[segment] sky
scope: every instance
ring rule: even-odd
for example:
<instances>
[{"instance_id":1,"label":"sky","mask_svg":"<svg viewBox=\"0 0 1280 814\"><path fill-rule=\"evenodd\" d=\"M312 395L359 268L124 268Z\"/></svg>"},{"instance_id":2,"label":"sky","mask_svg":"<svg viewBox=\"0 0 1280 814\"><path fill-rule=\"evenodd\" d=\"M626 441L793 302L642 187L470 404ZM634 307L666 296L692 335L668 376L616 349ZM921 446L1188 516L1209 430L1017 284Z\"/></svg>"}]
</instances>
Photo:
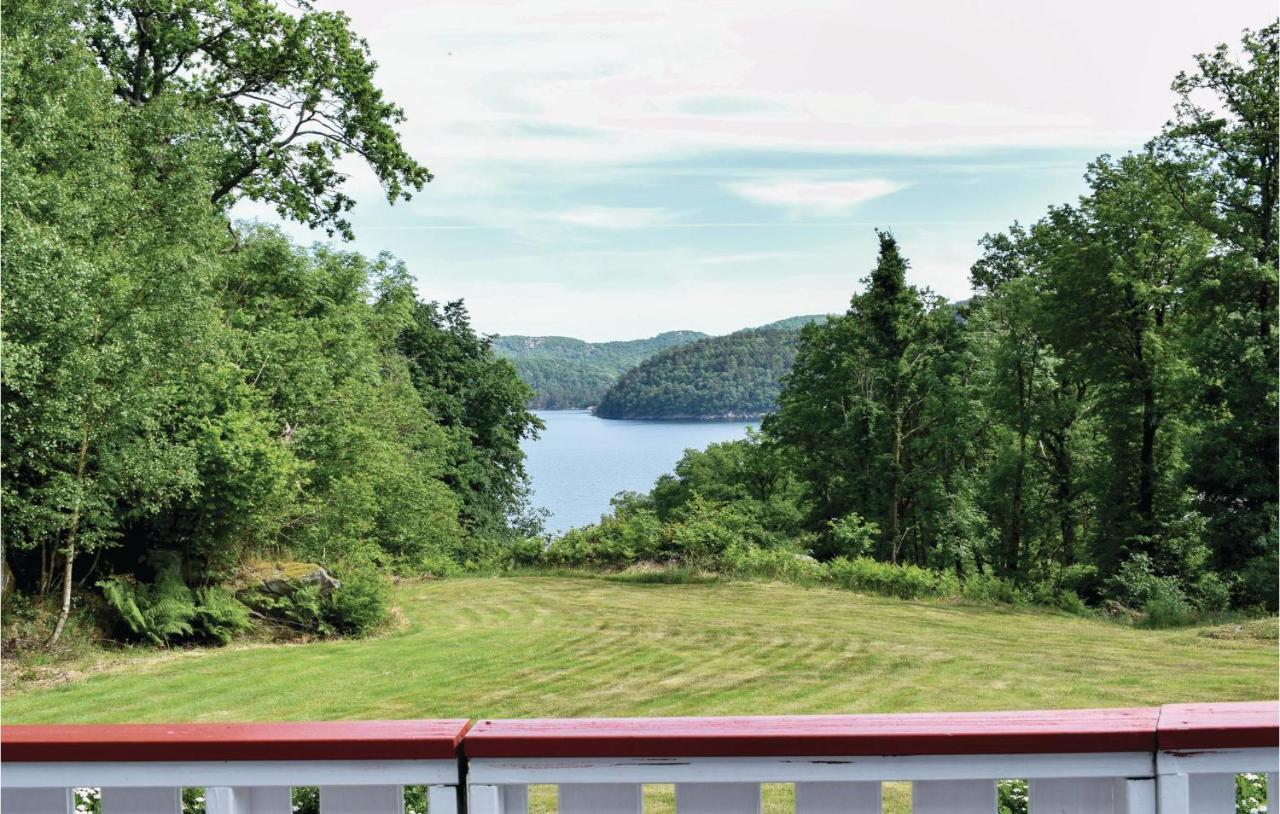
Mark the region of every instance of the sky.
<instances>
[{"instance_id":1,"label":"sky","mask_svg":"<svg viewBox=\"0 0 1280 814\"><path fill-rule=\"evenodd\" d=\"M356 239L349 248L372 254L386 250L405 261L426 300L465 299L477 330L486 333L573 336L594 341L637 338L680 329L725 333L795 315L843 311L875 261L876 228L893 230L910 262L909 281L954 300L969 295L968 272L983 234L1038 219L1050 205L1072 202L1084 192L1083 171L1095 155L1139 149L1170 116L1174 98L1168 86L1178 71L1193 67L1192 55L1266 24L1275 7L1260 0L1056 0L647 0L641 3L614 0L413 2L403 0L318 0L317 8L344 10L380 65L376 81L407 115L400 132L408 150L436 176L413 200L388 206L374 177L354 161L347 165ZM273 221L268 209L248 202L236 214ZM292 225L289 233L306 242L329 238Z\"/></svg>"}]
</instances>

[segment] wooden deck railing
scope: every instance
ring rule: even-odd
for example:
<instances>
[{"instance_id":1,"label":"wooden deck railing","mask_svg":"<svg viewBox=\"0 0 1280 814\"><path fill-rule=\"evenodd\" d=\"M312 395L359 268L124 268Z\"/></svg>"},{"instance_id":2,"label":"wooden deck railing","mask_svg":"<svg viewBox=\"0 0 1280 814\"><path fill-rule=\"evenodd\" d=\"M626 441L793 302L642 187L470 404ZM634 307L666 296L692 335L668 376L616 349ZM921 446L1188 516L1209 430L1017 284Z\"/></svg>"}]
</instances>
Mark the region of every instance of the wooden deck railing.
<instances>
[{"instance_id":1,"label":"wooden deck railing","mask_svg":"<svg viewBox=\"0 0 1280 814\"><path fill-rule=\"evenodd\" d=\"M72 787L101 787L103 814L177 814L181 787L204 787L208 814L284 814L291 811L289 787L320 786L321 814L389 814L403 811L403 785L428 785L430 814L514 814L527 811L529 785L556 784L561 814L640 814L644 784L675 784L678 814L747 814L760 811L761 783L792 783L797 814L874 814L881 811L881 782L911 782L914 814L995 814L997 780L1027 779L1031 814L1229 814L1234 811L1237 773L1267 773L1270 793L1276 797L1280 703L1262 702L1127 709L987 713L711 718L510 720L448 721L4 727L0 742L4 814L68 814Z\"/></svg>"}]
</instances>

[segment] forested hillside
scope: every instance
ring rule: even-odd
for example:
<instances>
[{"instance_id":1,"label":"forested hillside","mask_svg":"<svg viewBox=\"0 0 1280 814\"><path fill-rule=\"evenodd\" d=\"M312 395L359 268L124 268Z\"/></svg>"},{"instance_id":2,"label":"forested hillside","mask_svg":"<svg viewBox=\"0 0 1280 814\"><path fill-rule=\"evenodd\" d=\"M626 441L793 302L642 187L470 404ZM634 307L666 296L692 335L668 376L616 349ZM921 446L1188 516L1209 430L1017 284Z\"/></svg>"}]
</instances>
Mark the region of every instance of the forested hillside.
<instances>
[{"instance_id":1,"label":"forested hillside","mask_svg":"<svg viewBox=\"0 0 1280 814\"><path fill-rule=\"evenodd\" d=\"M805 328L777 407L752 438L691 452L647 495L624 495L601 524L569 532L542 557L556 564L681 560L701 568L824 579L905 596L933 593L1047 602L1078 610L1081 600L1163 625L1235 609L1277 608L1277 292L1277 53L1280 25L1274 23L1196 58L1196 67L1172 83L1179 100L1166 127L1139 152L1097 158L1084 170L1089 191L1073 204L1051 207L1036 223L985 236L970 275L975 298L957 307L907 283L908 257L891 232L880 232L878 257L844 315ZM652 360L628 376L601 404L604 415L645 415L699 396L671 386L672 375L649 375L662 359L683 359L690 370L734 357L705 340Z\"/></svg>"},{"instance_id":2,"label":"forested hillside","mask_svg":"<svg viewBox=\"0 0 1280 814\"><path fill-rule=\"evenodd\" d=\"M366 630L385 612L381 571L447 571L524 535L526 479L519 444L540 426L524 406L531 392L471 327L464 306L419 301L409 271L393 258L293 245L276 230L233 225L227 213L240 198L269 203L283 216L343 236L351 232L339 161L362 157L394 202L423 187L431 174L403 149L395 128L402 116L373 83L373 59L341 13L283 8L265 0L216 0L201 4L51 0L14 0L3 7L3 295L5 300L3 394L3 520L6 620L39 629L44 608L57 611L43 635L57 641L73 606L100 610L99 623L115 638L224 640L248 624L248 612L228 586L240 566L253 558L305 560L328 568L344 586L334 595L307 590L259 604L256 611L312 633Z\"/></svg>"},{"instance_id":3,"label":"forested hillside","mask_svg":"<svg viewBox=\"0 0 1280 814\"><path fill-rule=\"evenodd\" d=\"M766 328L746 330L725 336L705 338L691 344L663 351L623 374L601 399L595 410L597 417L613 419L702 419L759 417L775 408L782 379L794 360L800 337L799 331Z\"/></svg>"},{"instance_id":4,"label":"forested hillside","mask_svg":"<svg viewBox=\"0 0 1280 814\"><path fill-rule=\"evenodd\" d=\"M604 392L624 372L664 349L690 343L707 335L693 331L671 331L646 339L592 343L568 337L503 336L494 338L493 347L498 355L511 360L523 381L531 387L535 393L528 405L534 409L582 409L597 404Z\"/></svg>"}]
</instances>

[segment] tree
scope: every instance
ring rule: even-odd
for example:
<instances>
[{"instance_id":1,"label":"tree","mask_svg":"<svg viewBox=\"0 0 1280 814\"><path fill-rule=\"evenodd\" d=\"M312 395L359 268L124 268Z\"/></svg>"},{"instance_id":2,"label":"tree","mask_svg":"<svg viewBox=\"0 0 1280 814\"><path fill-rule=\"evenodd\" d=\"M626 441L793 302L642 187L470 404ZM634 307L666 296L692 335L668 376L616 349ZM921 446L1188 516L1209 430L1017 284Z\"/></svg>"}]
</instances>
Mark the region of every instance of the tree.
<instances>
[{"instance_id":1,"label":"tree","mask_svg":"<svg viewBox=\"0 0 1280 814\"><path fill-rule=\"evenodd\" d=\"M425 405L449 436L449 462L442 477L461 498L463 523L469 528L484 534L505 534L511 526L530 522L526 506L527 484L521 440L535 437L544 424L524 406L533 394L509 362L494 355L489 338L476 335L463 302L456 301L445 304L414 302L410 320L395 338L396 346L407 360L412 379Z\"/></svg>"},{"instance_id":2,"label":"tree","mask_svg":"<svg viewBox=\"0 0 1280 814\"><path fill-rule=\"evenodd\" d=\"M1275 313L1277 305L1277 154L1279 138L1276 103L1280 25L1273 23L1258 31L1245 31L1239 61L1226 44L1196 58L1197 71L1179 74L1172 87L1179 96L1174 118L1147 149L1161 161L1162 179L1189 221L1214 235L1217 245L1210 260L1187 284L1189 327L1188 355L1198 374L1189 384L1200 424L1192 440L1187 480L1197 495L1197 506L1208 520L1208 535L1218 567L1231 574L1250 567L1264 576L1255 587L1243 589L1248 602L1275 600L1277 448L1280 444L1276 380L1278 364Z\"/></svg>"},{"instance_id":3,"label":"tree","mask_svg":"<svg viewBox=\"0 0 1280 814\"><path fill-rule=\"evenodd\" d=\"M376 67L365 42L354 34L344 13L316 11L308 0L298 0L296 14L277 7L271 0L187 0L177 3L148 0L92 0L88 4L88 40L111 81L114 95L136 109L177 94L188 104L211 114L204 135L221 151L212 176L211 201L224 212L240 197L271 203L281 216L352 238L346 214L355 203L341 188L346 177L338 166L344 156L360 156L378 178L390 202L408 198L432 176L405 151L395 127L403 121L403 110L385 99L373 80Z\"/></svg>"},{"instance_id":4,"label":"tree","mask_svg":"<svg viewBox=\"0 0 1280 814\"><path fill-rule=\"evenodd\" d=\"M1183 347L1186 284L1205 263L1210 246L1209 234L1186 221L1176 200L1160 184L1157 165L1143 154L1113 160L1105 156L1091 164L1087 177L1092 190L1075 210L1059 208L1036 228L1036 238L1045 248L1046 326L1056 348L1091 387L1106 436L1106 465L1096 473L1098 508L1096 556L1104 574L1110 574L1128 555L1149 554L1163 569L1176 570L1184 558L1170 523L1180 515L1185 496L1178 482L1178 458L1185 433L1183 380L1188 375Z\"/></svg>"},{"instance_id":5,"label":"tree","mask_svg":"<svg viewBox=\"0 0 1280 814\"><path fill-rule=\"evenodd\" d=\"M174 439L174 418L184 382L200 376L215 321L208 289L214 258L226 240L204 194L208 155L181 143L181 134L199 129L199 120L168 99L143 112L116 105L81 44L71 5L17 2L4 8L3 239L4 243L5 359L3 403L5 535L7 546L39 554L38 591L47 592L54 585L53 556L61 557L62 609L51 640L56 643L69 612L76 557L115 544L126 518L149 515L196 485L190 447Z\"/></svg>"},{"instance_id":6,"label":"tree","mask_svg":"<svg viewBox=\"0 0 1280 814\"><path fill-rule=\"evenodd\" d=\"M937 380L928 375L941 338L928 329L923 295L905 283L907 264L890 232L879 232L880 249L876 265L866 280L866 291L853 297L847 313L824 324L805 327L800 350L779 399L779 411L765 420L765 430L798 451L802 478L811 492L815 528L826 528L829 523L853 512L883 529L876 555L897 562L909 535L919 532L907 519L916 496L910 489L913 468L912 443L924 429L924 407Z\"/></svg>"}]
</instances>

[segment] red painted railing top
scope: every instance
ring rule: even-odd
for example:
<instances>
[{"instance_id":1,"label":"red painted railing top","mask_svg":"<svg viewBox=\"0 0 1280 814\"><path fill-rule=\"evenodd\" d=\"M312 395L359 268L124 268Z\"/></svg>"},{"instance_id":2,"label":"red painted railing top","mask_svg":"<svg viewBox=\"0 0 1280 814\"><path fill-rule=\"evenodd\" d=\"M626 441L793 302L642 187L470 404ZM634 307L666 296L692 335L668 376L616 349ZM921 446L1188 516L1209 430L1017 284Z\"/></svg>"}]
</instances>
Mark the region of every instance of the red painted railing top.
<instances>
[{"instance_id":1,"label":"red painted railing top","mask_svg":"<svg viewBox=\"0 0 1280 814\"><path fill-rule=\"evenodd\" d=\"M1122 709L965 713L713 718L490 720L478 722L464 740L468 757L640 757L934 755L1154 751L1158 708Z\"/></svg>"},{"instance_id":2,"label":"red painted railing top","mask_svg":"<svg viewBox=\"0 0 1280 814\"><path fill-rule=\"evenodd\" d=\"M1261 747L1273 747L1280 743L1280 701L1260 702L1189 704L1166 705L1161 710L1158 733L1158 743L1161 750L1174 750Z\"/></svg>"},{"instance_id":3,"label":"red painted railing top","mask_svg":"<svg viewBox=\"0 0 1280 814\"><path fill-rule=\"evenodd\" d=\"M468 730L468 720L361 721L250 723L74 725L8 725L0 728L0 758L6 762L453 759L462 744L469 758L673 757L746 757L1144 752L1276 746L1280 738L1280 701L1238 703L1178 704L1157 708L1043 711L755 717L485 720Z\"/></svg>"},{"instance_id":4,"label":"red painted railing top","mask_svg":"<svg viewBox=\"0 0 1280 814\"><path fill-rule=\"evenodd\" d=\"M470 722L465 719L441 720L296 722L81 725L5 725L0 733L0 759L7 762L294 760L352 760L453 759Z\"/></svg>"}]
</instances>

